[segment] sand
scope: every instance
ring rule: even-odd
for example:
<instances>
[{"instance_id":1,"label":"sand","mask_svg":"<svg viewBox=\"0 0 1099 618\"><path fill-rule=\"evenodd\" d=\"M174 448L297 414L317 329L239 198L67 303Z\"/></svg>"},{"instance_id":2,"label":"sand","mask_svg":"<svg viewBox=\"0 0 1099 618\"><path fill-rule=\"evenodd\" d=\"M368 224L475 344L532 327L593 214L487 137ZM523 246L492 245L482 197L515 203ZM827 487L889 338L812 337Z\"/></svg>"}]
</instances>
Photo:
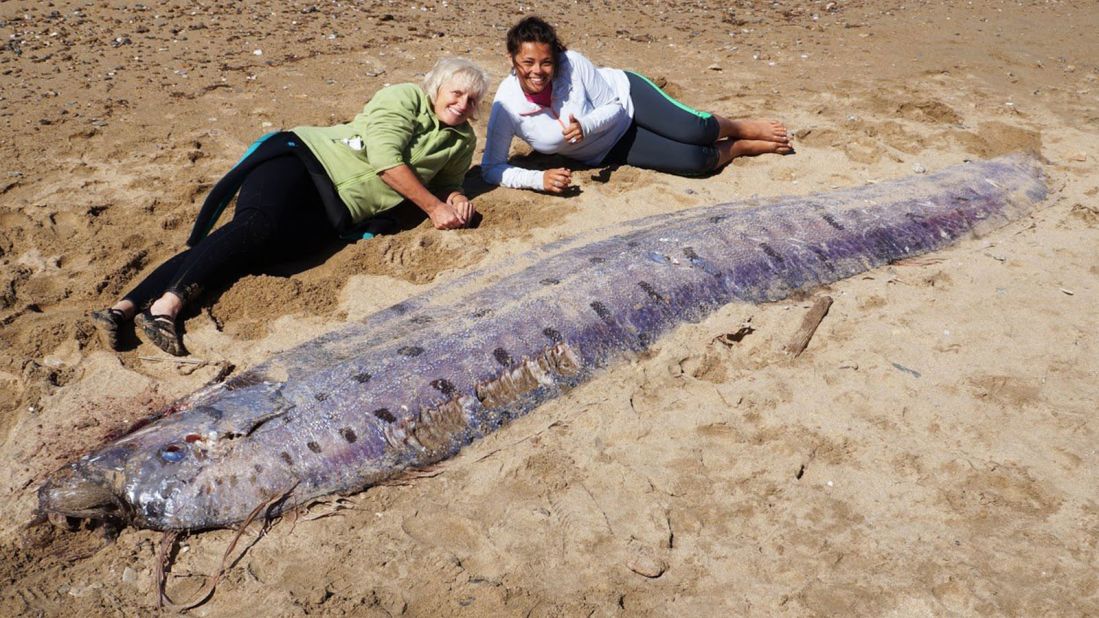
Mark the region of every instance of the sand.
<instances>
[{"instance_id":1,"label":"sand","mask_svg":"<svg viewBox=\"0 0 1099 618\"><path fill-rule=\"evenodd\" d=\"M5 2L0 13L0 470L0 615L139 615L154 612L157 533L35 526L36 488L50 472L232 366L238 369L383 307L551 241L641 216L759 195L804 194L896 178L1017 150L1038 152L1053 192L1033 216L981 239L846 280L798 299L761 306L733 305L659 340L650 354L619 365L414 479L315 505L274 525L234 561L213 596L192 614L206 616L326 614L371 616L1092 615L1099 613L1097 474L1099 194L1099 10L1093 2L666 2L662 3L260 2L249 3ZM301 264L287 264L211 294L186 319L186 340L198 364L178 364L135 340L120 354L101 348L87 319L181 247L204 194L259 134L282 127L342 121L384 84L417 80L441 53L467 55L501 77L507 69L501 36L508 25L530 11L555 20L568 43L600 64L635 69L661 80L688 104L736 117L779 117L796 131L797 155L739 160L713 178L687 179L622 167L604 183L596 170L577 173L580 195L566 198L486 187L469 179L484 221L478 229L438 233L425 223ZM171 569L167 592L179 602L190 599L216 567L234 532L223 529L184 538ZM836 301L804 354L791 359L782 348L820 293ZM755 331L730 346L714 339L749 320Z\"/></svg>"}]
</instances>

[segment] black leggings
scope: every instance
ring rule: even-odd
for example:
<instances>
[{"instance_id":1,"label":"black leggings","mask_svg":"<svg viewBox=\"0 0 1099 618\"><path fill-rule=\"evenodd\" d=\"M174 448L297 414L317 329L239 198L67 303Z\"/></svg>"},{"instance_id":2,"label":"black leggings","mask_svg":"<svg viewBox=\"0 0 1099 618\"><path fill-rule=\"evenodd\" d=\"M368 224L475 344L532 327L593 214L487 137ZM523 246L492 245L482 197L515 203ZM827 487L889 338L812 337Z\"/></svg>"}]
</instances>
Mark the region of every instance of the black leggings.
<instances>
[{"instance_id":1,"label":"black leggings","mask_svg":"<svg viewBox=\"0 0 1099 618\"><path fill-rule=\"evenodd\" d=\"M719 126L716 118L711 114L694 110L669 96L647 78L629 71L624 71L630 83L630 97L634 107L634 115L632 125L605 158L603 164L624 164L680 175L698 175L714 171L719 161L719 153L715 145L719 135Z\"/></svg>"},{"instance_id":2,"label":"black leggings","mask_svg":"<svg viewBox=\"0 0 1099 618\"><path fill-rule=\"evenodd\" d=\"M140 311L166 292L173 292L187 304L211 285L231 281L247 273L250 269L307 254L336 238L336 231L328 221L321 199L305 166L295 155L282 155L261 163L247 175L241 187L232 220L195 244L163 263L123 298L132 301Z\"/></svg>"}]
</instances>

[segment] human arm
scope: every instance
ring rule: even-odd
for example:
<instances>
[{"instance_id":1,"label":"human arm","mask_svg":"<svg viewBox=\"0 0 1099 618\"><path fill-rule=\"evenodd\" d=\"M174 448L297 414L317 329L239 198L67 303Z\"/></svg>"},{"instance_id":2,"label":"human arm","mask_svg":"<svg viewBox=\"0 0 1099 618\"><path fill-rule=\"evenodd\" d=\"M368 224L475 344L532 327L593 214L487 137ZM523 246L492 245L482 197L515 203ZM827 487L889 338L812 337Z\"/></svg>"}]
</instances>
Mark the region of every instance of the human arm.
<instances>
[{"instance_id":1,"label":"human arm","mask_svg":"<svg viewBox=\"0 0 1099 618\"><path fill-rule=\"evenodd\" d=\"M426 188L412 169L406 164L401 164L382 171L379 175L382 181L413 203L427 214L436 229L453 229L466 226L473 213L472 203L458 191L451 192L445 202Z\"/></svg>"},{"instance_id":2,"label":"human arm","mask_svg":"<svg viewBox=\"0 0 1099 618\"><path fill-rule=\"evenodd\" d=\"M562 115L567 118L562 131L566 140L572 143L577 143L588 137L611 129L628 120L628 114L614 89L591 62L580 53L569 51L566 55L572 76L572 82L578 85L586 99L594 109L578 119L571 113L562 108Z\"/></svg>"},{"instance_id":3,"label":"human arm","mask_svg":"<svg viewBox=\"0 0 1099 618\"><path fill-rule=\"evenodd\" d=\"M466 174L469 170L476 145L476 138L471 130L466 139L462 141L460 150L456 153L451 155L448 161L428 183L427 188L434 195L445 201L447 205L451 206L459 220L464 221L463 225L469 225L475 213L474 205L463 192L463 185Z\"/></svg>"},{"instance_id":4,"label":"human arm","mask_svg":"<svg viewBox=\"0 0 1099 618\"><path fill-rule=\"evenodd\" d=\"M446 202L426 187L406 160L408 145L417 126L416 119L419 113L417 92L403 86L384 89L378 92L364 110L366 118L364 139L367 159L384 183L425 212L437 229L451 229L468 224L467 212L471 207L456 208L447 192L458 192L455 187L460 188L460 180L456 183L444 180L440 185L449 185L441 195L447 196ZM467 167L472 154L471 150L465 161Z\"/></svg>"},{"instance_id":5,"label":"human arm","mask_svg":"<svg viewBox=\"0 0 1099 618\"><path fill-rule=\"evenodd\" d=\"M512 138L517 134L509 111L498 101L493 103L488 124L485 147L482 159L482 176L486 183L513 188L522 188L538 190L545 190L544 172L522 168L509 164L508 159Z\"/></svg>"}]
</instances>

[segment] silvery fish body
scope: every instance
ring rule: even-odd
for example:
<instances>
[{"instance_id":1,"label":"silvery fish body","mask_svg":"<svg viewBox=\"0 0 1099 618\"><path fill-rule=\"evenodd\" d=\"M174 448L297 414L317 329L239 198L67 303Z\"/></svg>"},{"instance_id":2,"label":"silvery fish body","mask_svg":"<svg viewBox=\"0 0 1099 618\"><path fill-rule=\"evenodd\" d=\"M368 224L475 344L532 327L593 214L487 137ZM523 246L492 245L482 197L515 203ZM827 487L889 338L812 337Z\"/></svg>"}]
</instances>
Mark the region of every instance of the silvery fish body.
<instances>
[{"instance_id":1,"label":"silvery fish body","mask_svg":"<svg viewBox=\"0 0 1099 618\"><path fill-rule=\"evenodd\" d=\"M41 510L76 517L115 518L140 527L171 530L222 527L242 520L258 505L280 496L279 510L328 494L354 492L413 468L434 463L593 375L599 368L650 346L659 336L684 321L696 321L730 301L765 302L945 246L970 234L987 232L1027 214L1047 193L1040 169L1032 159L1019 155L945 169L935 174L809 196L751 200L677 212L625 223L619 235L592 242L565 241L522 255L505 265L473 274L279 354L223 384L197 392L167 410L152 423L62 468L39 489Z\"/></svg>"}]
</instances>

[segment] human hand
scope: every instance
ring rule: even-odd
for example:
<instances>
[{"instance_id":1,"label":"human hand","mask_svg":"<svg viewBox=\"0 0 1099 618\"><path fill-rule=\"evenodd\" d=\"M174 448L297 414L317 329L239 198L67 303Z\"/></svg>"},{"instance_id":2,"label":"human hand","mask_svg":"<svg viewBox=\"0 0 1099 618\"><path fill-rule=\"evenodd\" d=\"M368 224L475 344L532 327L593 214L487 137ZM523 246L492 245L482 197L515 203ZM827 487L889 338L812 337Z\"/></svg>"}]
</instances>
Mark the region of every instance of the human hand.
<instances>
[{"instance_id":1,"label":"human hand","mask_svg":"<svg viewBox=\"0 0 1099 618\"><path fill-rule=\"evenodd\" d=\"M568 189L571 184L571 171L566 168L556 168L543 171L543 188L546 192L559 194Z\"/></svg>"},{"instance_id":2,"label":"human hand","mask_svg":"<svg viewBox=\"0 0 1099 618\"><path fill-rule=\"evenodd\" d=\"M473 203L464 195L455 191L447 198L447 203L453 207L458 217L461 221L463 227L468 225L472 220L475 213L475 209Z\"/></svg>"},{"instance_id":3,"label":"human hand","mask_svg":"<svg viewBox=\"0 0 1099 618\"><path fill-rule=\"evenodd\" d=\"M570 112L569 117L569 123L563 129L563 134L566 141L573 144L583 141L584 137L583 129L580 124Z\"/></svg>"},{"instance_id":4,"label":"human hand","mask_svg":"<svg viewBox=\"0 0 1099 618\"><path fill-rule=\"evenodd\" d=\"M456 195L451 194L447 202L439 202L428 214L435 229L446 230L465 227L472 216L473 204L464 196L460 196L460 200L456 199Z\"/></svg>"}]
</instances>

